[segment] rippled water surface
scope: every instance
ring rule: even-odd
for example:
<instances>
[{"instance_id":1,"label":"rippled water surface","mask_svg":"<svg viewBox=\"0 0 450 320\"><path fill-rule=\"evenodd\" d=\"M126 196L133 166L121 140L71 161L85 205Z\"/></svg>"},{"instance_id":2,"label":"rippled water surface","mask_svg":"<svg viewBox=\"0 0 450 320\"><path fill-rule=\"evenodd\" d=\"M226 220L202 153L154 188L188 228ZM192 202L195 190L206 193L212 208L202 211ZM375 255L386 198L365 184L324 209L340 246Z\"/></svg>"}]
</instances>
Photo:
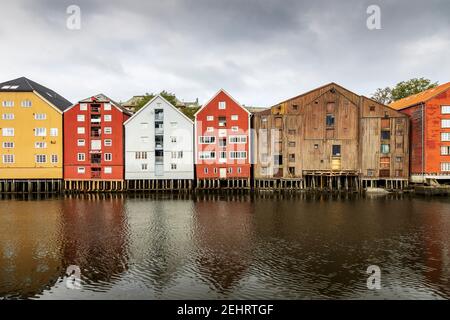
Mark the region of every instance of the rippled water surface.
<instances>
[{"instance_id":1,"label":"rippled water surface","mask_svg":"<svg viewBox=\"0 0 450 320\"><path fill-rule=\"evenodd\" d=\"M28 199L0 199L0 298L65 299L254 299L267 298L276 299L382 299L446 299L450 298L450 198L385 197L371 198L306 195L287 196L213 195L191 196L156 195L150 196L99 196L32 200ZM382 290L368 291L366 270L369 265L378 265L381 269ZM65 271L70 264L81 268L81 290L67 289Z\"/></svg>"}]
</instances>

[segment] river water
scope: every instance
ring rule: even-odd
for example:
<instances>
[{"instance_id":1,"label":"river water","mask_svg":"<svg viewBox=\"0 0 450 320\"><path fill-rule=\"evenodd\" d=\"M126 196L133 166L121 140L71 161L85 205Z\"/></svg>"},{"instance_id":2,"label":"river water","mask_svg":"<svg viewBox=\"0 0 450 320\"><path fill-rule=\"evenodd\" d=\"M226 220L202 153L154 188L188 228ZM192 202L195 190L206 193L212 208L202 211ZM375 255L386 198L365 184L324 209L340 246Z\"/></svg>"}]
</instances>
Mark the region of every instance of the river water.
<instances>
[{"instance_id":1,"label":"river water","mask_svg":"<svg viewBox=\"0 0 450 320\"><path fill-rule=\"evenodd\" d=\"M291 195L230 195L205 194L201 195L112 195L0 200L0 298L64 299L450 299L450 198L425 198L409 196L386 196L370 198L358 196L340 196L305 194ZM377 265L381 269L380 290L369 290L367 286L367 267ZM67 286L66 269L72 265L79 267L81 274L80 287Z\"/></svg>"}]
</instances>

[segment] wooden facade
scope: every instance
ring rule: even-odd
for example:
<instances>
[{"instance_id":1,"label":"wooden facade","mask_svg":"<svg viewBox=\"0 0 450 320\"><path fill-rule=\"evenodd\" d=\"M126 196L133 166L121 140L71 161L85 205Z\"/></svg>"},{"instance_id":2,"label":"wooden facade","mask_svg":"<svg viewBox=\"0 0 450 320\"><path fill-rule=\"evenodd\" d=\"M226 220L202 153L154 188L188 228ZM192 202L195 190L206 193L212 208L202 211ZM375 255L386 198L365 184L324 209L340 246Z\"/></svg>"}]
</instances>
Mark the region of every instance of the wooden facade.
<instances>
[{"instance_id":1,"label":"wooden facade","mask_svg":"<svg viewBox=\"0 0 450 320\"><path fill-rule=\"evenodd\" d=\"M253 121L256 139L253 144L255 187L260 188L269 188L273 185L292 188L333 189L358 190L363 187L380 186L395 189L405 187L408 177L408 144L409 124L406 116L386 106L347 90L336 84L332 83L280 103L264 111L255 114Z\"/></svg>"}]
</instances>

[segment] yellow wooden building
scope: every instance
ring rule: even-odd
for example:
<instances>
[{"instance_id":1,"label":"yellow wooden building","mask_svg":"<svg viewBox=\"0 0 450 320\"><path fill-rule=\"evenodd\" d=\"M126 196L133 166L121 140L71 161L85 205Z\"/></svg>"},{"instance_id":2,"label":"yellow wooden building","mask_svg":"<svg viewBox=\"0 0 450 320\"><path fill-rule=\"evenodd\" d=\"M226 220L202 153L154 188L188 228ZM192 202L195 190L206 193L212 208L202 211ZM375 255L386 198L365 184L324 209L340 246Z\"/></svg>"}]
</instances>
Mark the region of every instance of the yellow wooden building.
<instances>
[{"instance_id":1,"label":"yellow wooden building","mask_svg":"<svg viewBox=\"0 0 450 320\"><path fill-rule=\"evenodd\" d=\"M43 86L24 77L0 83L0 106L1 110L0 125L0 144L1 149L0 166L0 180L34 180L63 179L63 111L70 106L70 102L55 92Z\"/></svg>"}]
</instances>

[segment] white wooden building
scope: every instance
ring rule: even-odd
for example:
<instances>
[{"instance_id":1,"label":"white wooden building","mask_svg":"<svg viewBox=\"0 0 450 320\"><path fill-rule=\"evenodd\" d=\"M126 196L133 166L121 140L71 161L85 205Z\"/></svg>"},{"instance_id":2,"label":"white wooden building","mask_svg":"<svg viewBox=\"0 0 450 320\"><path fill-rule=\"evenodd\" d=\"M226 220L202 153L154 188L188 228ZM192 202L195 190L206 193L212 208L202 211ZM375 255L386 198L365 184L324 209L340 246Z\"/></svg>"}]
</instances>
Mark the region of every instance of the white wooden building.
<instances>
[{"instance_id":1,"label":"white wooden building","mask_svg":"<svg viewBox=\"0 0 450 320\"><path fill-rule=\"evenodd\" d=\"M125 129L125 177L128 189L133 190L166 189L187 189L192 187L194 177L193 132L193 122L185 115L159 94L149 102L124 123Z\"/></svg>"}]
</instances>

